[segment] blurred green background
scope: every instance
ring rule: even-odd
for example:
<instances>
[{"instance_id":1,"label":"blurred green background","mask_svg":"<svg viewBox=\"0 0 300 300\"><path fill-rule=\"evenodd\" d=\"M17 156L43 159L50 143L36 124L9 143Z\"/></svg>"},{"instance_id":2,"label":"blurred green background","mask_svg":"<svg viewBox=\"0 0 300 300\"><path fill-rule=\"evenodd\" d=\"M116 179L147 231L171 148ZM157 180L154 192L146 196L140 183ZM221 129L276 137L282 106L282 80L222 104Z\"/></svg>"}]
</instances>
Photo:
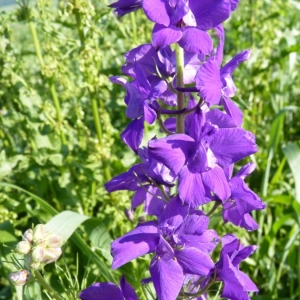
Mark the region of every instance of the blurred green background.
<instances>
[{"instance_id":1,"label":"blurred green background","mask_svg":"<svg viewBox=\"0 0 300 300\"><path fill-rule=\"evenodd\" d=\"M108 280L104 269L110 270L109 244L111 240L127 232L134 226L125 217L123 211L130 206L130 193L119 192L108 195L102 187L110 178L124 171L137 160L120 140L119 135L130 121L125 117L124 90L109 83L108 76L121 74L124 54L134 47L151 41L152 24L148 22L140 10L119 20L106 5L111 4L103 0L54 1L42 0L34 1L20 0L17 4L0 7L0 299L20 299L20 289L15 290L8 280L8 274L16 269L9 262L12 256L11 249L21 237L22 233L34 224L47 222L55 213L46 204L59 212L69 210L92 217L76 230L85 244L80 244L74 234L65 246L64 257L56 266L50 265L45 268L47 278L56 289L74 299L80 290L96 281ZM247 180L248 184L267 204L267 209L256 213L255 217L260 225L260 230L251 233L228 224L224 227L219 213L212 221L220 235L233 231L246 245L255 244L259 246L255 254L240 266L259 287L260 292L252 298L257 300L280 299L300 299L300 151L299 146L300 128L299 101L300 93L300 2L291 0L241 0L238 9L225 24L226 36L224 63L241 50L251 48L252 57L235 71L234 77L238 90L235 100L244 112L244 128L256 134L259 151L252 159L257 165L257 169ZM148 276L147 269L149 258L137 260L112 273L117 280L123 272L142 298L141 279ZM24 299L45 299L36 285L25 289ZM146 136L155 135L156 127L148 127ZM143 214L141 210L135 213L135 222Z\"/></svg>"}]
</instances>

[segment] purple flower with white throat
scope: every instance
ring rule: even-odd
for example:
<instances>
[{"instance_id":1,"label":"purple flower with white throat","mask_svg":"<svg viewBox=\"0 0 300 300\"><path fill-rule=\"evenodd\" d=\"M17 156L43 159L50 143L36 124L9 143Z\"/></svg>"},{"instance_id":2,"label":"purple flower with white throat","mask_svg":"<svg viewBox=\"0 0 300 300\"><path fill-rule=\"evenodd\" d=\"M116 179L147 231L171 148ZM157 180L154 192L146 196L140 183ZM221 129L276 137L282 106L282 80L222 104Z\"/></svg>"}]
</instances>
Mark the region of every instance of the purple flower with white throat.
<instances>
[{"instance_id":1,"label":"purple flower with white throat","mask_svg":"<svg viewBox=\"0 0 300 300\"><path fill-rule=\"evenodd\" d=\"M189 211L187 206L182 206L180 199L176 197L169 202L162 214L157 221L151 221L140 224L134 229L111 243L111 251L113 258L113 270L132 260L142 255L155 252L155 255L151 261L150 270L151 277L159 299L164 300L169 300L176 299L184 282L185 274L194 274L203 276L208 275L214 264L209 255L219 241L217 234L214 230L208 230L209 218L205 216L202 212Z\"/></svg>"}]
</instances>

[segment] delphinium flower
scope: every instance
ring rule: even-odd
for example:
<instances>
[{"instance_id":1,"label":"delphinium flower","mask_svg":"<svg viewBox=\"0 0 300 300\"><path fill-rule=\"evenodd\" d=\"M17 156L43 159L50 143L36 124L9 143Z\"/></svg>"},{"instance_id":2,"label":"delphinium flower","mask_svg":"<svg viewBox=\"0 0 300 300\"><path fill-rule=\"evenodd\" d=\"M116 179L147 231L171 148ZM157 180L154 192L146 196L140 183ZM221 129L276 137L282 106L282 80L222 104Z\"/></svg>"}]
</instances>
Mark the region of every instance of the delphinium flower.
<instances>
[{"instance_id":1,"label":"delphinium flower","mask_svg":"<svg viewBox=\"0 0 300 300\"><path fill-rule=\"evenodd\" d=\"M237 91L232 76L236 68L250 57L250 50L243 50L222 67L225 34L222 24L238 6L239 0L145 0L141 1L121 0L112 4L119 16L142 8L149 20L155 23L152 33L152 43L141 45L127 52L122 70L129 80L119 76L110 77L112 82L122 85L126 90L126 116L132 120L121 135L125 144L139 156L140 161L125 172L111 179L105 186L108 192L127 190L135 192L127 215L132 222L132 214L136 207L144 203L146 220L140 223L132 230L112 242L111 251L113 258L112 268L115 269L146 254L152 254L149 266L150 278L145 278L143 282L152 282L159 300L175 300L178 296L182 299L207 299L212 285L221 280L224 285L222 296L234 300L249 299L248 293L257 291L255 284L239 268L239 263L255 251L255 246L244 247L233 234L223 236L220 258L215 264L210 255L220 240L216 231L209 228L210 217L216 209L221 208L225 223L230 222L249 231L257 229L257 225L251 215L252 210L262 210L266 205L245 183L245 177L253 171L253 164L247 164L232 176L233 170L240 161L257 152L255 137L252 133L242 128L243 114L233 99ZM118 291L118 295L127 299L122 289L111 283L95 284L82 293L99 290L109 300L110 290ZM153 136L145 148L140 146L144 137L144 122L154 125L157 121L160 131L165 137ZM210 33L217 35L215 39L211 38ZM151 215L151 220L147 220L147 215Z\"/></svg>"},{"instance_id":2,"label":"delphinium flower","mask_svg":"<svg viewBox=\"0 0 300 300\"><path fill-rule=\"evenodd\" d=\"M216 246L219 240L217 233L214 230L208 229L209 218L200 211L189 211L188 206L182 206L180 199L175 196L169 203L157 221L151 221L140 224L133 230L116 240L112 243L113 269L117 268L133 259L148 253L155 253L150 265L150 269L151 277L159 299L176 299L183 285L185 274L195 274L204 276L209 274L210 270L214 268L214 264L209 254Z\"/></svg>"}]
</instances>

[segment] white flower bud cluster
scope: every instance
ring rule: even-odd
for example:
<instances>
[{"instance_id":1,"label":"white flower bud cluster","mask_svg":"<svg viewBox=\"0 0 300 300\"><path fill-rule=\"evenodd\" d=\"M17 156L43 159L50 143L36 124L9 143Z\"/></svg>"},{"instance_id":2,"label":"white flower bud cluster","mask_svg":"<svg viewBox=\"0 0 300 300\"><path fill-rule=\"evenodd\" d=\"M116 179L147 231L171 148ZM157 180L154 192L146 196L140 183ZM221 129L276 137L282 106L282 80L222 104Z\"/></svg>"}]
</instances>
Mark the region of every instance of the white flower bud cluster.
<instances>
[{"instance_id":1,"label":"white flower bud cluster","mask_svg":"<svg viewBox=\"0 0 300 300\"><path fill-rule=\"evenodd\" d=\"M53 232L47 230L44 224L39 224L33 229L28 229L23 235L23 240L19 242L16 246L15 251L19 254L25 255L25 265L27 270L22 270L10 274L10 280L16 285L23 285L27 283L30 277L30 274L28 270L36 270L41 266L55 261L59 258L62 253L61 247L63 242L63 240Z\"/></svg>"}]
</instances>

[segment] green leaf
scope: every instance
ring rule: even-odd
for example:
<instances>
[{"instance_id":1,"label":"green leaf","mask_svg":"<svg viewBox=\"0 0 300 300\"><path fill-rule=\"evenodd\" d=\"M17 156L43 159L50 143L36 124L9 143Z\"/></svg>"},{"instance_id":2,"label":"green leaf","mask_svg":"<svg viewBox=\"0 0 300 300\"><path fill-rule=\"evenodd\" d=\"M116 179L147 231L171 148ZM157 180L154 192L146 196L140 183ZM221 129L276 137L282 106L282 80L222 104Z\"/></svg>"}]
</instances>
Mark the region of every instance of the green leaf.
<instances>
[{"instance_id":1,"label":"green leaf","mask_svg":"<svg viewBox=\"0 0 300 300\"><path fill-rule=\"evenodd\" d=\"M295 181L296 195L296 199L299 203L300 201L300 153L300 149L297 144L290 142L282 149L285 156L286 156L288 163L290 167Z\"/></svg>"},{"instance_id":2,"label":"green leaf","mask_svg":"<svg viewBox=\"0 0 300 300\"><path fill-rule=\"evenodd\" d=\"M117 282L111 272L105 264L101 261L96 253L92 251L92 250L81 237L78 233L74 232L73 237L72 235L71 239L79 248L82 252L83 253L87 256L98 266L102 276L107 280L113 282L117 283ZM54 217L59 212L56 210L44 200L41 198L15 185L3 182L0 182L0 187L7 187L18 190L28 195L40 205L42 209L43 209L47 212ZM45 218L43 221L47 221ZM27 212L30 213L30 211Z\"/></svg>"},{"instance_id":3,"label":"green leaf","mask_svg":"<svg viewBox=\"0 0 300 300\"><path fill-rule=\"evenodd\" d=\"M91 217L89 217L75 212L69 211L63 211L55 216L49 221L46 224L47 229L53 231L58 235L66 242L69 238L81 224L85 221Z\"/></svg>"}]
</instances>

